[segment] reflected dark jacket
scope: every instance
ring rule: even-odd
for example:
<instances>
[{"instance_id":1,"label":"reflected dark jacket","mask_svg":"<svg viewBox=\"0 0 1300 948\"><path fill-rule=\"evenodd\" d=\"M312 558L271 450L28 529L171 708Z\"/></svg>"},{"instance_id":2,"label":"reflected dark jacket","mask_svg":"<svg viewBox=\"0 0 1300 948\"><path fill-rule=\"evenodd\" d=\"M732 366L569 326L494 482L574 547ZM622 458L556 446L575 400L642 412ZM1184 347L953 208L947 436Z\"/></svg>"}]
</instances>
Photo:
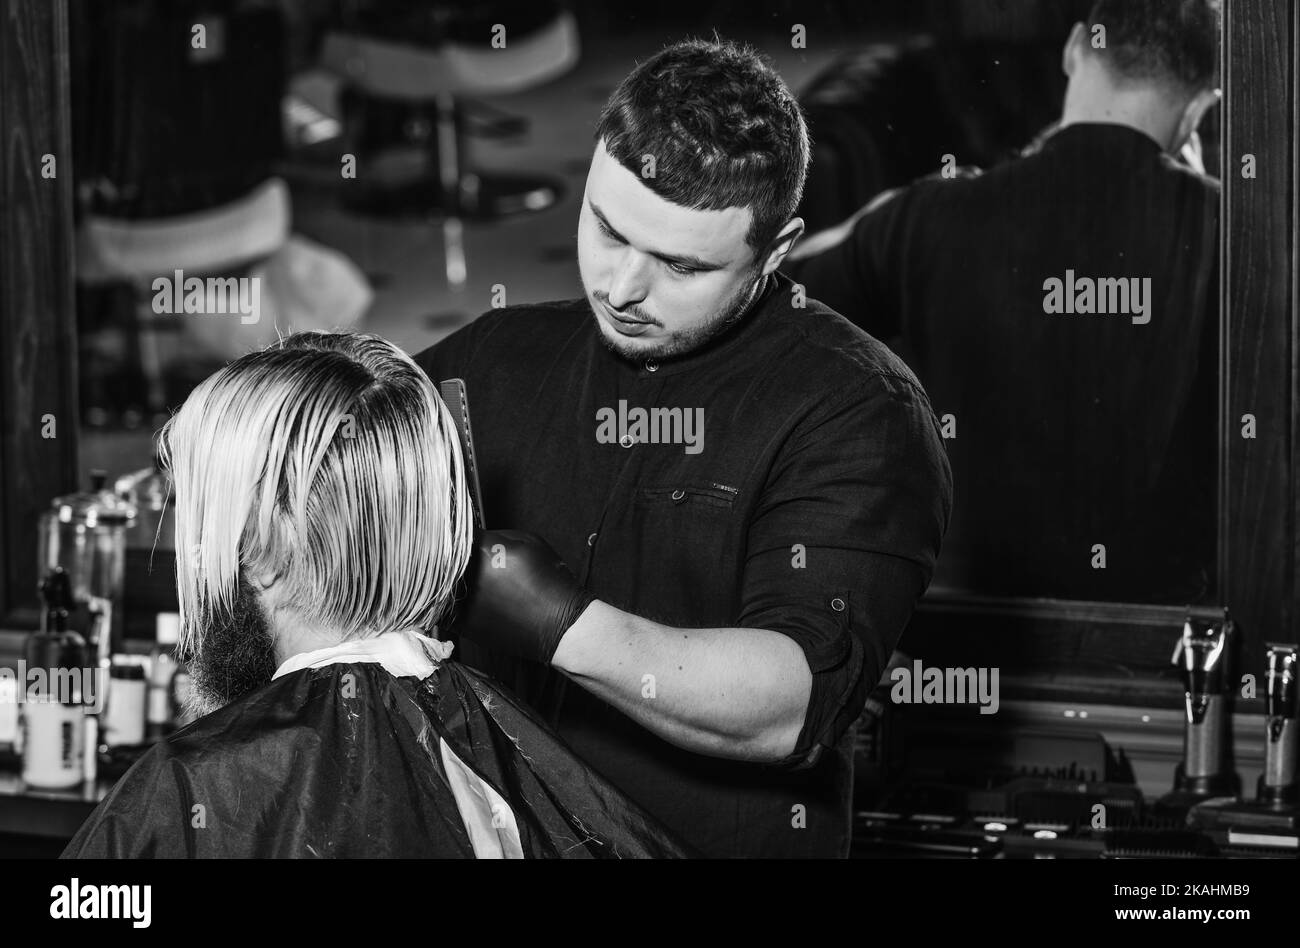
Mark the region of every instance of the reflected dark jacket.
<instances>
[{"instance_id":1,"label":"reflected dark jacket","mask_svg":"<svg viewBox=\"0 0 1300 948\"><path fill-rule=\"evenodd\" d=\"M1018 159L982 173L963 170L948 178L939 174L878 198L833 233L821 251L785 266L810 294L893 346L920 378L944 423L954 482L954 513L934 585L1000 595L1186 603L1203 595L1214 558L1214 495L1218 424L1218 182L1176 161L1151 137L1125 125L1080 123L1053 131ZM1085 312L1128 298L1100 291L1120 280L1148 280L1147 314ZM1048 281L1098 288L1092 303L1059 312L1047 304ZM1105 547L1105 569L1097 568L1097 546Z\"/></svg>"}]
</instances>

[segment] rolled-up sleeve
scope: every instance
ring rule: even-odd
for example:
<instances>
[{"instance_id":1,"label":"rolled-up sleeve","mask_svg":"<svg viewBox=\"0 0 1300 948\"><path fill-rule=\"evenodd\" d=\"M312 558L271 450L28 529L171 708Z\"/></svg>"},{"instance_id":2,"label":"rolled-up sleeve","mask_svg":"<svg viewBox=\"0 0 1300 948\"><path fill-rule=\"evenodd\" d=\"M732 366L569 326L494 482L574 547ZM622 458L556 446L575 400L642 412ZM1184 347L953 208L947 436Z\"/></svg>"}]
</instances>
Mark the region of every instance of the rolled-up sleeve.
<instances>
[{"instance_id":1,"label":"rolled-up sleeve","mask_svg":"<svg viewBox=\"0 0 1300 948\"><path fill-rule=\"evenodd\" d=\"M952 479L937 420L919 383L902 375L878 374L864 379L859 391L848 391L806 411L792 426L749 527L739 627L768 629L788 636L801 646L813 676L809 706L795 750L782 764L792 766L815 763L823 747L833 747L860 712L930 580L952 506Z\"/></svg>"}]
</instances>

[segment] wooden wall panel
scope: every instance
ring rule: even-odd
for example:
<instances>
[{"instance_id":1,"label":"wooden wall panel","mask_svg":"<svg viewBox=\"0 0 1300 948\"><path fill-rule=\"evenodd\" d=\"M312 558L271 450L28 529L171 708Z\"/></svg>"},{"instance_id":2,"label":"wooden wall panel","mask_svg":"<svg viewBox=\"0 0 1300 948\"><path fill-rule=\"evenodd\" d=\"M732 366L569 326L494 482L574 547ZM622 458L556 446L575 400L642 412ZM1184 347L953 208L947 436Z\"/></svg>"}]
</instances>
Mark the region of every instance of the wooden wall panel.
<instances>
[{"instance_id":1,"label":"wooden wall panel","mask_svg":"<svg viewBox=\"0 0 1300 948\"><path fill-rule=\"evenodd\" d=\"M52 496L75 487L78 479L77 357L73 282L72 155L70 135L68 21L66 0L0 0L0 367L0 418L3 422L0 453L0 624L10 628L31 626L37 614L36 529L38 515ZM42 437L43 416L55 416L55 438ZM54 178L42 176L44 154L55 157Z\"/></svg>"},{"instance_id":2,"label":"wooden wall panel","mask_svg":"<svg viewBox=\"0 0 1300 948\"><path fill-rule=\"evenodd\" d=\"M1226 466L1222 495L1221 590L1243 630L1240 670L1262 675L1264 641L1295 641L1296 550L1295 367L1294 251L1295 179L1295 5L1287 0L1232 0L1227 7L1225 214L1227 365L1224 375ZM1254 440L1242 438L1242 415L1254 414L1259 434ZM1242 157L1255 155L1256 178L1242 177Z\"/></svg>"}]
</instances>

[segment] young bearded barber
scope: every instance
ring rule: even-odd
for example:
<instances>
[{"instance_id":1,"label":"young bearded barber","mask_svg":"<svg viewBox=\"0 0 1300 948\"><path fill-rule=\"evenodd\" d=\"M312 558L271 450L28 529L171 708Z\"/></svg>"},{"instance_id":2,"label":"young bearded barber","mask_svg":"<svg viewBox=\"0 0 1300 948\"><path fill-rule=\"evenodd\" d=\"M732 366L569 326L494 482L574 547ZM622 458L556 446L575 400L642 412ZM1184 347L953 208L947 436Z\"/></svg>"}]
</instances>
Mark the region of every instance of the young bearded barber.
<instances>
[{"instance_id":1,"label":"young bearded barber","mask_svg":"<svg viewBox=\"0 0 1300 948\"><path fill-rule=\"evenodd\" d=\"M632 71L602 111L576 235L584 298L492 310L416 359L433 379L465 378L489 526L484 533L452 634L544 714L581 757L701 851L710 856L845 856L850 842L853 725L931 576L951 507L951 477L937 422L919 381L886 347L804 293L777 269L804 227L796 216L810 151L798 104L777 74L754 52L729 43L689 41L667 48Z\"/></svg>"}]
</instances>

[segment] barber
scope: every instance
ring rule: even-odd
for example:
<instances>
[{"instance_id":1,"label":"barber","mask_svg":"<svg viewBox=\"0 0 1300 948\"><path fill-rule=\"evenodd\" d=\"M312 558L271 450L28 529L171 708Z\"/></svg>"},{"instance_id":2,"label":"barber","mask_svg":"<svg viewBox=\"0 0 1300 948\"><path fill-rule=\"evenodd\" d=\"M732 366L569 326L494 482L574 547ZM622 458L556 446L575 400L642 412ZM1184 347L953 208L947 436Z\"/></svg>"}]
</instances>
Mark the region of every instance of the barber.
<instances>
[{"instance_id":1,"label":"barber","mask_svg":"<svg viewBox=\"0 0 1300 948\"><path fill-rule=\"evenodd\" d=\"M709 856L845 856L850 842L853 725L930 578L951 507L951 479L937 421L916 377L884 346L802 292L777 270L804 227L796 211L808 163L808 138L798 106L777 73L752 51L726 43L691 41L670 47L638 67L616 90L600 119L579 217L577 258L586 296L578 300L494 309L417 359L433 379L465 378L489 526L483 535L454 628L465 656L517 687L583 759Z\"/></svg>"}]
</instances>

